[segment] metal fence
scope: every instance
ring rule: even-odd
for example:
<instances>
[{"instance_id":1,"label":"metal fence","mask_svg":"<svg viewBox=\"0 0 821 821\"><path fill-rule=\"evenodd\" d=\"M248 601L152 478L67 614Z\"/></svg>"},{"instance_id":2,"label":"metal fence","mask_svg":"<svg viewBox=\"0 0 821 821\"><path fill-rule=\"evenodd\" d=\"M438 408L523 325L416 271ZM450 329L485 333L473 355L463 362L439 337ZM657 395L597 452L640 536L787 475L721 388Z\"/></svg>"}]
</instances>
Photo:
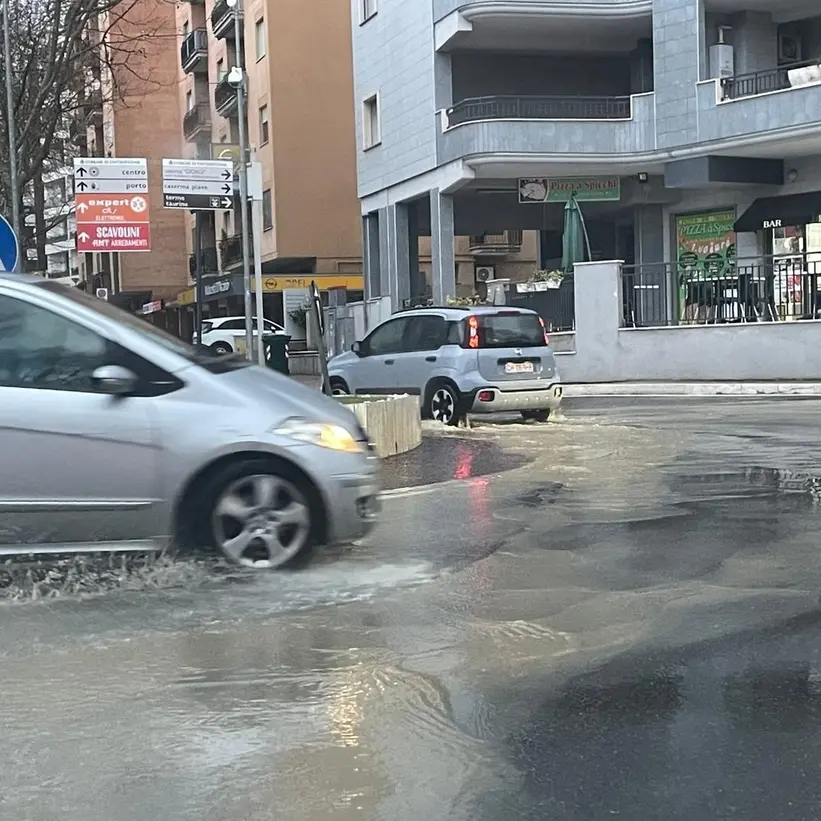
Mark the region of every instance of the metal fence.
<instances>
[{"instance_id":1,"label":"metal fence","mask_svg":"<svg viewBox=\"0 0 821 821\"><path fill-rule=\"evenodd\" d=\"M739 99L792 88L794 83L801 85L816 79L814 72L817 71L818 60L813 60L782 65L780 66L725 78L721 80L722 92L723 99ZM807 79L801 77L802 70L812 72Z\"/></svg>"},{"instance_id":2,"label":"metal fence","mask_svg":"<svg viewBox=\"0 0 821 821\"><path fill-rule=\"evenodd\" d=\"M548 332L570 331L575 330L575 301L574 278L572 275L565 277L559 288L530 292L519 293L515 286L511 284L507 297L509 305L534 310L542 317Z\"/></svg>"},{"instance_id":3,"label":"metal fence","mask_svg":"<svg viewBox=\"0 0 821 821\"><path fill-rule=\"evenodd\" d=\"M624 266L622 270L622 327L653 327L669 325L699 325L732 323L798 321L821 318L821 254L778 257L709 261L701 263L662 263L639 266Z\"/></svg>"},{"instance_id":4,"label":"metal fence","mask_svg":"<svg viewBox=\"0 0 821 821\"><path fill-rule=\"evenodd\" d=\"M631 98L627 96L615 97L593 96L531 96L497 95L493 96L472 98L460 101L447 111L448 122L451 127L464 123L485 120L510 119L562 120L598 120L631 119Z\"/></svg>"}]
</instances>

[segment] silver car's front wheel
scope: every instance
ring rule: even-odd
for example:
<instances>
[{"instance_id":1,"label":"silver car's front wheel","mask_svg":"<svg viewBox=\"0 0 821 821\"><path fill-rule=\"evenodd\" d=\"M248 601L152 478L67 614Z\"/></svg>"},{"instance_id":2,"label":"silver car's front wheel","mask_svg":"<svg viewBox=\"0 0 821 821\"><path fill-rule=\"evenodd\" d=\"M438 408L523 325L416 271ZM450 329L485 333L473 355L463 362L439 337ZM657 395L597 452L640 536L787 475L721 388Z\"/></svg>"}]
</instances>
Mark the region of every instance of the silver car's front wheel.
<instances>
[{"instance_id":1,"label":"silver car's front wheel","mask_svg":"<svg viewBox=\"0 0 821 821\"><path fill-rule=\"evenodd\" d=\"M227 559L240 565L257 569L273 569L290 562L309 545L311 534L311 510L304 494L291 482L273 474L260 473L241 477L228 484L218 495L213 510L211 522L213 541Z\"/></svg>"}]
</instances>

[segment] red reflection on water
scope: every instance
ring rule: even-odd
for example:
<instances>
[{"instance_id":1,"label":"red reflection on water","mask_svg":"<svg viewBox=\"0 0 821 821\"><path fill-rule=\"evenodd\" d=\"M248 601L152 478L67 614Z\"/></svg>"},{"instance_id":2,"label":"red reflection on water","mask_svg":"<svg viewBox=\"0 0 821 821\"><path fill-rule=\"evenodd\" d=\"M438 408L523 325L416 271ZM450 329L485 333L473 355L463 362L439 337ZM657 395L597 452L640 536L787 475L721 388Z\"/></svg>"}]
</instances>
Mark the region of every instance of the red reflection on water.
<instances>
[{"instance_id":1,"label":"red reflection on water","mask_svg":"<svg viewBox=\"0 0 821 821\"><path fill-rule=\"evenodd\" d=\"M472 474L473 460L474 457L473 450L465 444L460 443L457 447L457 455L456 464L453 476L454 479L461 480L469 478Z\"/></svg>"}]
</instances>

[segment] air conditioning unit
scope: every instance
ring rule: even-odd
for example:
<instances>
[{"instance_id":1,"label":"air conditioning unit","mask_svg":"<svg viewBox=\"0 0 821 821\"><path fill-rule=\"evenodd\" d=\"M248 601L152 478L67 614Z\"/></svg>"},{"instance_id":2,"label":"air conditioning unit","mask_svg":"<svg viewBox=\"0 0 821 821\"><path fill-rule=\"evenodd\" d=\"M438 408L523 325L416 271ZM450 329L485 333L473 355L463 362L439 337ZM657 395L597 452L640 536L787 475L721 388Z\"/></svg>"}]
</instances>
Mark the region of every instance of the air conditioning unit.
<instances>
[{"instance_id":1,"label":"air conditioning unit","mask_svg":"<svg viewBox=\"0 0 821 821\"><path fill-rule=\"evenodd\" d=\"M103 300L108 300L108 288L96 288L96 298Z\"/></svg>"},{"instance_id":2,"label":"air conditioning unit","mask_svg":"<svg viewBox=\"0 0 821 821\"><path fill-rule=\"evenodd\" d=\"M478 282L486 282L495 279L495 266L477 266L475 269L475 280Z\"/></svg>"}]
</instances>

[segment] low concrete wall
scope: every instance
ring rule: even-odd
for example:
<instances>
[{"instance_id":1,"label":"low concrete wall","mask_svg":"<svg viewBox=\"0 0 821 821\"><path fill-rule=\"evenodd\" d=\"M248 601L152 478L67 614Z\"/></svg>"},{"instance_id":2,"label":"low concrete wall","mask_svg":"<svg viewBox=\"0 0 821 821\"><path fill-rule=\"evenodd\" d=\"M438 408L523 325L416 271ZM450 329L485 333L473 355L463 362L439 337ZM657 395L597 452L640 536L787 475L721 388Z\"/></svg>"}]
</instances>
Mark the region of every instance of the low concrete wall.
<instances>
[{"instance_id":1,"label":"low concrete wall","mask_svg":"<svg viewBox=\"0 0 821 821\"><path fill-rule=\"evenodd\" d=\"M569 384L633 381L753 381L816 380L821 378L821 321L771 322L649 328L620 328L621 262L609 261L579 264L575 268L575 352L568 352L569 344L565 342L556 351L557 366L562 381Z\"/></svg>"},{"instance_id":2,"label":"low concrete wall","mask_svg":"<svg viewBox=\"0 0 821 821\"><path fill-rule=\"evenodd\" d=\"M403 395L386 397L380 396L354 396L336 397L353 411L373 442L380 457L386 458L413 450L421 444L422 437L420 407L419 397Z\"/></svg>"}]
</instances>

